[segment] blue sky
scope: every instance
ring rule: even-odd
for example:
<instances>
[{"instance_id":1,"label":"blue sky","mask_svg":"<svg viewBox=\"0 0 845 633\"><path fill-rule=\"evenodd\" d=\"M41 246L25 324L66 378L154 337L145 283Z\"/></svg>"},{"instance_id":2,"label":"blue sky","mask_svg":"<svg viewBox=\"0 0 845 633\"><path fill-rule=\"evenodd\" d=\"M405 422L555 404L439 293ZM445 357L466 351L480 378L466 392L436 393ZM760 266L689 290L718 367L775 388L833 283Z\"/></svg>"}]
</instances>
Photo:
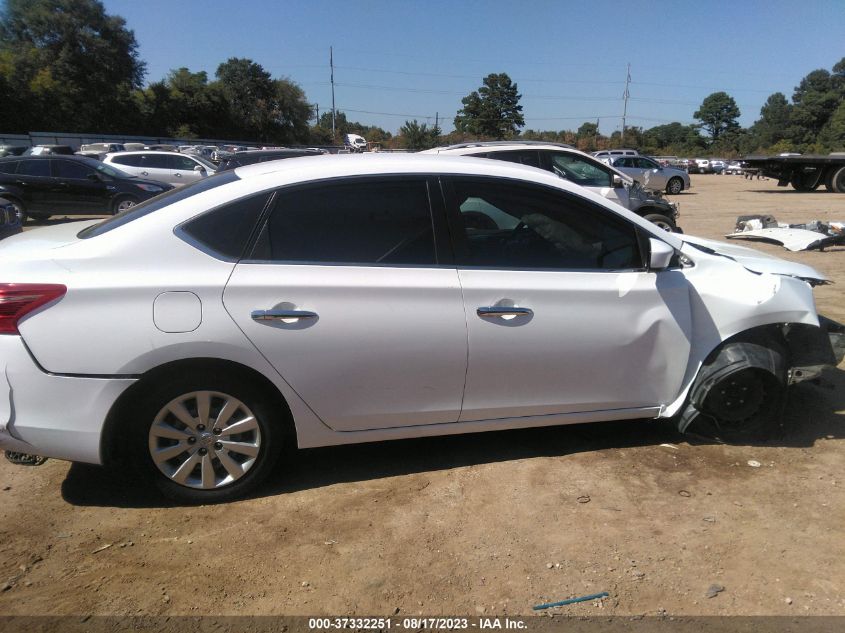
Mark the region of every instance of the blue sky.
<instances>
[{"instance_id":1,"label":"blue sky","mask_svg":"<svg viewBox=\"0 0 845 633\"><path fill-rule=\"evenodd\" d=\"M486 74L505 71L518 84L527 128L546 130L576 129L585 121L598 120L605 135L621 127L626 64L632 64L628 124L649 127L673 121L690 123L704 96L721 89L732 95L740 107L742 125L751 125L769 94L778 90L790 97L795 86L811 70L830 67L845 56L845 0L733 0L591 1L549 0L356 1L314 0L300 2L277 0L104 0L107 12L123 16L139 41L141 58L147 63L147 82L162 79L169 70L183 66L213 75L218 65L232 56L254 59L275 77L286 77L298 83L321 113L330 109L329 46L334 48L336 107L346 112L349 119L395 131L409 118L432 123L438 112L443 130L449 131L462 97L479 87Z\"/></svg>"}]
</instances>

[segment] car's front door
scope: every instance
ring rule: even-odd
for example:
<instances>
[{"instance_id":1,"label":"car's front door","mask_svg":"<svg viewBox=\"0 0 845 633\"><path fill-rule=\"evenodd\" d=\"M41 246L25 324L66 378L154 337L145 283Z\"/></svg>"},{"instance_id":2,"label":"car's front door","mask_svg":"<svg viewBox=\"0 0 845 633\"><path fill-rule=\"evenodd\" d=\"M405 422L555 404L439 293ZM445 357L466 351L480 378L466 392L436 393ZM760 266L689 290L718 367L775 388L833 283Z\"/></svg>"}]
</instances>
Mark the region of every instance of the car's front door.
<instances>
[{"instance_id":1,"label":"car's front door","mask_svg":"<svg viewBox=\"0 0 845 633\"><path fill-rule=\"evenodd\" d=\"M175 153L167 157L172 171L170 182L178 186L191 183L201 179L207 175L207 170L201 164L190 157ZM202 171L195 170L196 167L201 167Z\"/></svg>"},{"instance_id":2,"label":"car's front door","mask_svg":"<svg viewBox=\"0 0 845 633\"><path fill-rule=\"evenodd\" d=\"M93 169L75 161L57 158L50 160L53 177L53 188L52 193L57 211L71 214L98 213L104 213L109 211L110 192L107 184Z\"/></svg>"},{"instance_id":3,"label":"car's front door","mask_svg":"<svg viewBox=\"0 0 845 633\"><path fill-rule=\"evenodd\" d=\"M271 213L261 229L253 252L236 266L224 293L224 303L232 318L290 386L330 428L347 431L456 422L459 416L467 361L466 321L457 273L450 255L442 201L437 182L421 177L381 177L323 182L277 190Z\"/></svg>"},{"instance_id":4,"label":"car's front door","mask_svg":"<svg viewBox=\"0 0 845 633\"><path fill-rule=\"evenodd\" d=\"M637 157L632 159L642 175L639 179L647 189L659 191L665 189L667 182L667 177L662 167L656 162L644 157Z\"/></svg>"},{"instance_id":5,"label":"car's front door","mask_svg":"<svg viewBox=\"0 0 845 633\"><path fill-rule=\"evenodd\" d=\"M677 396L689 356L690 316L688 286L680 271L649 272L644 265L647 242L629 222L583 198L555 189L524 184L509 184L482 178L455 178L447 183L447 204L468 324L469 360L461 421L569 413L608 412L607 416L630 416L645 409L654 410Z\"/></svg>"}]
</instances>

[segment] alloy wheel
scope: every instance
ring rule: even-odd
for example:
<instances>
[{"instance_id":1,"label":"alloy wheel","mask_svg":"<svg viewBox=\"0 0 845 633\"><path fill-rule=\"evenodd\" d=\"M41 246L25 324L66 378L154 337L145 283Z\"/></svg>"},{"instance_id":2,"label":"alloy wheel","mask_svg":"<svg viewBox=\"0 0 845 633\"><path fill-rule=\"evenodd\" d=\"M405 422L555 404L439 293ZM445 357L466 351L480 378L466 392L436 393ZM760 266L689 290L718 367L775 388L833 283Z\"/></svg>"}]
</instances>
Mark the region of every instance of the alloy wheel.
<instances>
[{"instance_id":1,"label":"alloy wheel","mask_svg":"<svg viewBox=\"0 0 845 633\"><path fill-rule=\"evenodd\" d=\"M257 418L244 403L228 394L214 391L195 391L176 397L161 409L150 426L149 435L149 455L159 471L170 480L185 487L204 490L218 489L229 485L241 478L256 464L261 448L261 434Z\"/></svg>"}]
</instances>

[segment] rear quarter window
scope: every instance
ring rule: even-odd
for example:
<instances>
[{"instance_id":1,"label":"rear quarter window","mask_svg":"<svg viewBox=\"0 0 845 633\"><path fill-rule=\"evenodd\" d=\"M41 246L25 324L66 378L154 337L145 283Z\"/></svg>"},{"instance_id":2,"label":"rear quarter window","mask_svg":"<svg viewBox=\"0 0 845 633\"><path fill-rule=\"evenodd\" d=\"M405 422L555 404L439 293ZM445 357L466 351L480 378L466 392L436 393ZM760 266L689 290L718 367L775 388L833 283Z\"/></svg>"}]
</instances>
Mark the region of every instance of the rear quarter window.
<instances>
[{"instance_id":1,"label":"rear quarter window","mask_svg":"<svg viewBox=\"0 0 845 633\"><path fill-rule=\"evenodd\" d=\"M262 212L273 194L267 192L237 200L212 210L183 224L177 229L177 233L190 244L214 256L235 262L241 258L260 217Z\"/></svg>"}]
</instances>

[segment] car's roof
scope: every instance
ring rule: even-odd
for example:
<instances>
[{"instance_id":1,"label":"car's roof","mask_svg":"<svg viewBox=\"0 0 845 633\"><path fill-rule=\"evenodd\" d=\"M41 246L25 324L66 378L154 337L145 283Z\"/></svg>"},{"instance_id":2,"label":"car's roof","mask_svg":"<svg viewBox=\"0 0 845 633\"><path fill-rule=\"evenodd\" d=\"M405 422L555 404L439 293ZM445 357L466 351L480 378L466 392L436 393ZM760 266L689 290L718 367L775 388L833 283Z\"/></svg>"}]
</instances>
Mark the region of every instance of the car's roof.
<instances>
[{"instance_id":1,"label":"car's roof","mask_svg":"<svg viewBox=\"0 0 845 633\"><path fill-rule=\"evenodd\" d=\"M283 149L275 149L261 150L257 149L253 150L242 150L233 153L233 157L262 156L279 154L277 155L294 154L323 154L319 150L308 148L285 148Z\"/></svg>"},{"instance_id":2,"label":"car's roof","mask_svg":"<svg viewBox=\"0 0 845 633\"><path fill-rule=\"evenodd\" d=\"M421 154L439 154L443 153L456 154L463 154L472 153L480 149L485 149L492 152L524 149L528 148L535 149L562 150L560 149L579 152L570 145L538 141L493 141L489 142L471 142L433 148L419 152Z\"/></svg>"},{"instance_id":3,"label":"car's roof","mask_svg":"<svg viewBox=\"0 0 845 633\"><path fill-rule=\"evenodd\" d=\"M36 155L30 155L8 156L0 157L0 161L4 161L7 162L13 160L17 161L26 160L55 160L59 159L66 160L72 160L80 162L89 163L100 164L100 161L76 154L38 154Z\"/></svg>"},{"instance_id":4,"label":"car's roof","mask_svg":"<svg viewBox=\"0 0 845 633\"><path fill-rule=\"evenodd\" d=\"M181 154L177 152L158 150L132 150L130 151L126 151L112 152L107 154L107 158L108 157L119 155L123 156L128 155L139 155L144 154L165 155L169 156L176 155L193 156L190 154Z\"/></svg>"}]
</instances>

